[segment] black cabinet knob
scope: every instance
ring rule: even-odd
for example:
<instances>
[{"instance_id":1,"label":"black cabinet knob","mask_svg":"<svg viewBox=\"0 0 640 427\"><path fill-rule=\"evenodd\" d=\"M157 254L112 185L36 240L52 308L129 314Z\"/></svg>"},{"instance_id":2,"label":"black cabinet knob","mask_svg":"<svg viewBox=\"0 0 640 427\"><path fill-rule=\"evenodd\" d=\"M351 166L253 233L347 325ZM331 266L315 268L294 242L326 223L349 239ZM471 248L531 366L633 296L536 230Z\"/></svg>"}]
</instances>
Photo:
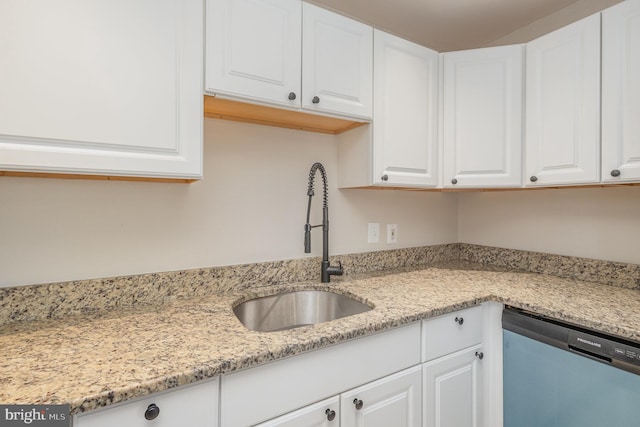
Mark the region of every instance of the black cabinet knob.
<instances>
[{"instance_id":1,"label":"black cabinet knob","mask_svg":"<svg viewBox=\"0 0 640 427\"><path fill-rule=\"evenodd\" d=\"M288 96L288 99L291 100L295 100L296 98L296 94L294 92L290 92Z\"/></svg>"},{"instance_id":2,"label":"black cabinet knob","mask_svg":"<svg viewBox=\"0 0 640 427\"><path fill-rule=\"evenodd\" d=\"M388 175L384 174L386 175L382 175L381 180L386 182L387 180L388 182Z\"/></svg>"},{"instance_id":3,"label":"black cabinet knob","mask_svg":"<svg viewBox=\"0 0 640 427\"><path fill-rule=\"evenodd\" d=\"M480 360L482 360L484 356L483 352L475 352L475 356Z\"/></svg>"},{"instance_id":4,"label":"black cabinet knob","mask_svg":"<svg viewBox=\"0 0 640 427\"><path fill-rule=\"evenodd\" d=\"M617 169L613 169L615 170L612 170L610 174L611 174L612 177L619 177L621 175L621 171Z\"/></svg>"},{"instance_id":5,"label":"black cabinet knob","mask_svg":"<svg viewBox=\"0 0 640 427\"><path fill-rule=\"evenodd\" d=\"M539 179L535 176L531 176L530 179L531 182L535 182Z\"/></svg>"},{"instance_id":6,"label":"black cabinet knob","mask_svg":"<svg viewBox=\"0 0 640 427\"><path fill-rule=\"evenodd\" d=\"M314 96L312 100L313 105L314 104L318 104L320 102L320 98L318 96Z\"/></svg>"},{"instance_id":7,"label":"black cabinet knob","mask_svg":"<svg viewBox=\"0 0 640 427\"><path fill-rule=\"evenodd\" d=\"M160 411L159 407L155 404L151 403L148 407L145 412L144 416L146 420L153 420L159 416Z\"/></svg>"},{"instance_id":8,"label":"black cabinet knob","mask_svg":"<svg viewBox=\"0 0 640 427\"><path fill-rule=\"evenodd\" d=\"M453 320L460 325L462 325L464 322L464 318L462 317L457 317Z\"/></svg>"},{"instance_id":9,"label":"black cabinet knob","mask_svg":"<svg viewBox=\"0 0 640 427\"><path fill-rule=\"evenodd\" d=\"M333 421L335 418L336 414L334 410L328 409L325 412L328 421Z\"/></svg>"},{"instance_id":10,"label":"black cabinet knob","mask_svg":"<svg viewBox=\"0 0 640 427\"><path fill-rule=\"evenodd\" d=\"M458 183L457 179L455 178L454 177L451 181L452 184L455 185Z\"/></svg>"},{"instance_id":11,"label":"black cabinet knob","mask_svg":"<svg viewBox=\"0 0 640 427\"><path fill-rule=\"evenodd\" d=\"M353 400L353 404L355 405L356 410L361 410L363 407L363 401L356 398L356 399Z\"/></svg>"}]
</instances>

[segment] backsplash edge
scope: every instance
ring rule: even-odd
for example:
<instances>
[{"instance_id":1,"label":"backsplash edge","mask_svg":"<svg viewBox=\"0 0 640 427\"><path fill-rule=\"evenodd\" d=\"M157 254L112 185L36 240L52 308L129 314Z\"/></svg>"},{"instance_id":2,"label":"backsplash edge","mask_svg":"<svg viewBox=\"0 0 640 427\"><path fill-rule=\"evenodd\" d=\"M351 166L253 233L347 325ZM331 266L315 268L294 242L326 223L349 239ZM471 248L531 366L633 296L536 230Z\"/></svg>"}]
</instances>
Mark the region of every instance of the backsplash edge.
<instances>
[{"instance_id":1,"label":"backsplash edge","mask_svg":"<svg viewBox=\"0 0 640 427\"><path fill-rule=\"evenodd\" d=\"M4 288L0 288L0 325L14 322L56 319L79 314L107 312L115 309L164 304L175 300L208 296L257 287L299 282L319 281L320 271L320 257L310 257L297 259L144 274ZM347 275L414 267L419 267L441 262L460 260L508 268L513 270L544 274L640 290L640 265L590 259L462 243L445 244L341 255L331 257L331 263L341 262Z\"/></svg>"},{"instance_id":2,"label":"backsplash edge","mask_svg":"<svg viewBox=\"0 0 640 427\"><path fill-rule=\"evenodd\" d=\"M459 247L460 260L501 267L534 273L545 274L566 278L599 283L624 288L640 290L640 265L586 258L520 250L461 243Z\"/></svg>"}]
</instances>

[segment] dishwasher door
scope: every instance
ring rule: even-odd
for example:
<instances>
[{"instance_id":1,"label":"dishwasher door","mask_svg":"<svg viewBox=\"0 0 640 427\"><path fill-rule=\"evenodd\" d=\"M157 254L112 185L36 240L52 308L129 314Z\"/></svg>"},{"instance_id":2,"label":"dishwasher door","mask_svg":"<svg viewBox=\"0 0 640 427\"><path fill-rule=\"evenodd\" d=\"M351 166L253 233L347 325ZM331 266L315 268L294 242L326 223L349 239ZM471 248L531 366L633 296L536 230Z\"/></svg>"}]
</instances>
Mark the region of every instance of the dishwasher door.
<instances>
[{"instance_id":1,"label":"dishwasher door","mask_svg":"<svg viewBox=\"0 0 640 427\"><path fill-rule=\"evenodd\" d=\"M640 426L640 375L611 366L604 359L604 363L569 350L556 347L505 329L503 333L504 359L504 427L571 427Z\"/></svg>"}]
</instances>

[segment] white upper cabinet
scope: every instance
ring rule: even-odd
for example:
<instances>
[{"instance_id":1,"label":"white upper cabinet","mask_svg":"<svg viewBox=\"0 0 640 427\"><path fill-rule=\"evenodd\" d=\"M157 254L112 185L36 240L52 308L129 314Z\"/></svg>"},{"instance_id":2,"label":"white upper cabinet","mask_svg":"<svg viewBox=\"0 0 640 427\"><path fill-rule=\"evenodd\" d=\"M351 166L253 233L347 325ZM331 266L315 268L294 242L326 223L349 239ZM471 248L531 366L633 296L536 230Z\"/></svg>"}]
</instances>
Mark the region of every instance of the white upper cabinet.
<instances>
[{"instance_id":1,"label":"white upper cabinet","mask_svg":"<svg viewBox=\"0 0 640 427\"><path fill-rule=\"evenodd\" d=\"M374 116L372 125L353 129L338 136L338 185L343 188L364 187L375 185L395 187L422 188L435 187L439 183L437 134L438 130L438 88L439 55L432 50L381 31L374 30Z\"/></svg>"},{"instance_id":2,"label":"white upper cabinet","mask_svg":"<svg viewBox=\"0 0 640 427\"><path fill-rule=\"evenodd\" d=\"M266 103L296 107L300 107L301 83L301 25L302 19L301 2L296 0L207 0L206 61L205 90L209 93L244 97Z\"/></svg>"},{"instance_id":3,"label":"white upper cabinet","mask_svg":"<svg viewBox=\"0 0 640 427\"><path fill-rule=\"evenodd\" d=\"M603 11L603 28L602 53L603 57L602 76L602 181L613 182L640 180L640 0L627 0Z\"/></svg>"},{"instance_id":4,"label":"white upper cabinet","mask_svg":"<svg viewBox=\"0 0 640 427\"><path fill-rule=\"evenodd\" d=\"M371 119L372 113L373 56L373 31L372 27L308 3L303 3L302 79L302 107L309 110Z\"/></svg>"},{"instance_id":5,"label":"white upper cabinet","mask_svg":"<svg viewBox=\"0 0 640 427\"><path fill-rule=\"evenodd\" d=\"M522 177L523 49L521 45L513 45L447 53L443 55L443 186L452 188L459 187L521 187Z\"/></svg>"},{"instance_id":6,"label":"white upper cabinet","mask_svg":"<svg viewBox=\"0 0 640 427\"><path fill-rule=\"evenodd\" d=\"M263 104L367 120L372 117L373 41L373 29L369 26L335 13L298 0L207 0L205 93Z\"/></svg>"},{"instance_id":7,"label":"white upper cabinet","mask_svg":"<svg viewBox=\"0 0 640 427\"><path fill-rule=\"evenodd\" d=\"M600 121L600 14L596 14L539 38L526 45L526 184L530 186L593 183L599 181Z\"/></svg>"},{"instance_id":8,"label":"white upper cabinet","mask_svg":"<svg viewBox=\"0 0 640 427\"><path fill-rule=\"evenodd\" d=\"M53 2L46 0L2 0L0 6L0 170L51 173L176 178L199 178L202 174L202 135L203 3L198 0L60 0Z\"/></svg>"},{"instance_id":9,"label":"white upper cabinet","mask_svg":"<svg viewBox=\"0 0 640 427\"><path fill-rule=\"evenodd\" d=\"M374 34L374 71L373 183L398 186L433 187L438 185L437 129L438 109L438 71L439 57L437 52L381 31L376 30Z\"/></svg>"}]
</instances>

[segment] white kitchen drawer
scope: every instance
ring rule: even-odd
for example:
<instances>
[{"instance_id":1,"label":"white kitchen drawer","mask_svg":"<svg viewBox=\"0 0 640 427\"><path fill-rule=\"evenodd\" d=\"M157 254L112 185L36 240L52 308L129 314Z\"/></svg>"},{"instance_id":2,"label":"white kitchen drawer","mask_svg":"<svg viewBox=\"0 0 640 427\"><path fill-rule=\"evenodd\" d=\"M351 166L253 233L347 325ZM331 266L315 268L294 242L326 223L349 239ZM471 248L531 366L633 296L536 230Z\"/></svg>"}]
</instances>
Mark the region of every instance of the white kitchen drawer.
<instances>
[{"instance_id":1,"label":"white kitchen drawer","mask_svg":"<svg viewBox=\"0 0 640 427\"><path fill-rule=\"evenodd\" d=\"M233 373L222 377L221 388L221 425L225 427L249 426L273 418L329 397L420 363L420 324L417 322L410 325L318 350ZM248 402L251 406L247 411Z\"/></svg>"},{"instance_id":2,"label":"white kitchen drawer","mask_svg":"<svg viewBox=\"0 0 640 427\"><path fill-rule=\"evenodd\" d=\"M483 309L481 305L467 309L454 312L432 319L424 320L422 326L422 361L426 362L434 359L471 346L482 343L483 321Z\"/></svg>"},{"instance_id":3,"label":"white kitchen drawer","mask_svg":"<svg viewBox=\"0 0 640 427\"><path fill-rule=\"evenodd\" d=\"M218 427L218 404L219 378L201 382L169 391L158 393L147 397L74 416L73 427L114 427L118 426L135 427L173 427L178 426L201 427ZM145 419L145 413L150 405L156 405L160 410L156 418L152 420Z\"/></svg>"}]
</instances>

